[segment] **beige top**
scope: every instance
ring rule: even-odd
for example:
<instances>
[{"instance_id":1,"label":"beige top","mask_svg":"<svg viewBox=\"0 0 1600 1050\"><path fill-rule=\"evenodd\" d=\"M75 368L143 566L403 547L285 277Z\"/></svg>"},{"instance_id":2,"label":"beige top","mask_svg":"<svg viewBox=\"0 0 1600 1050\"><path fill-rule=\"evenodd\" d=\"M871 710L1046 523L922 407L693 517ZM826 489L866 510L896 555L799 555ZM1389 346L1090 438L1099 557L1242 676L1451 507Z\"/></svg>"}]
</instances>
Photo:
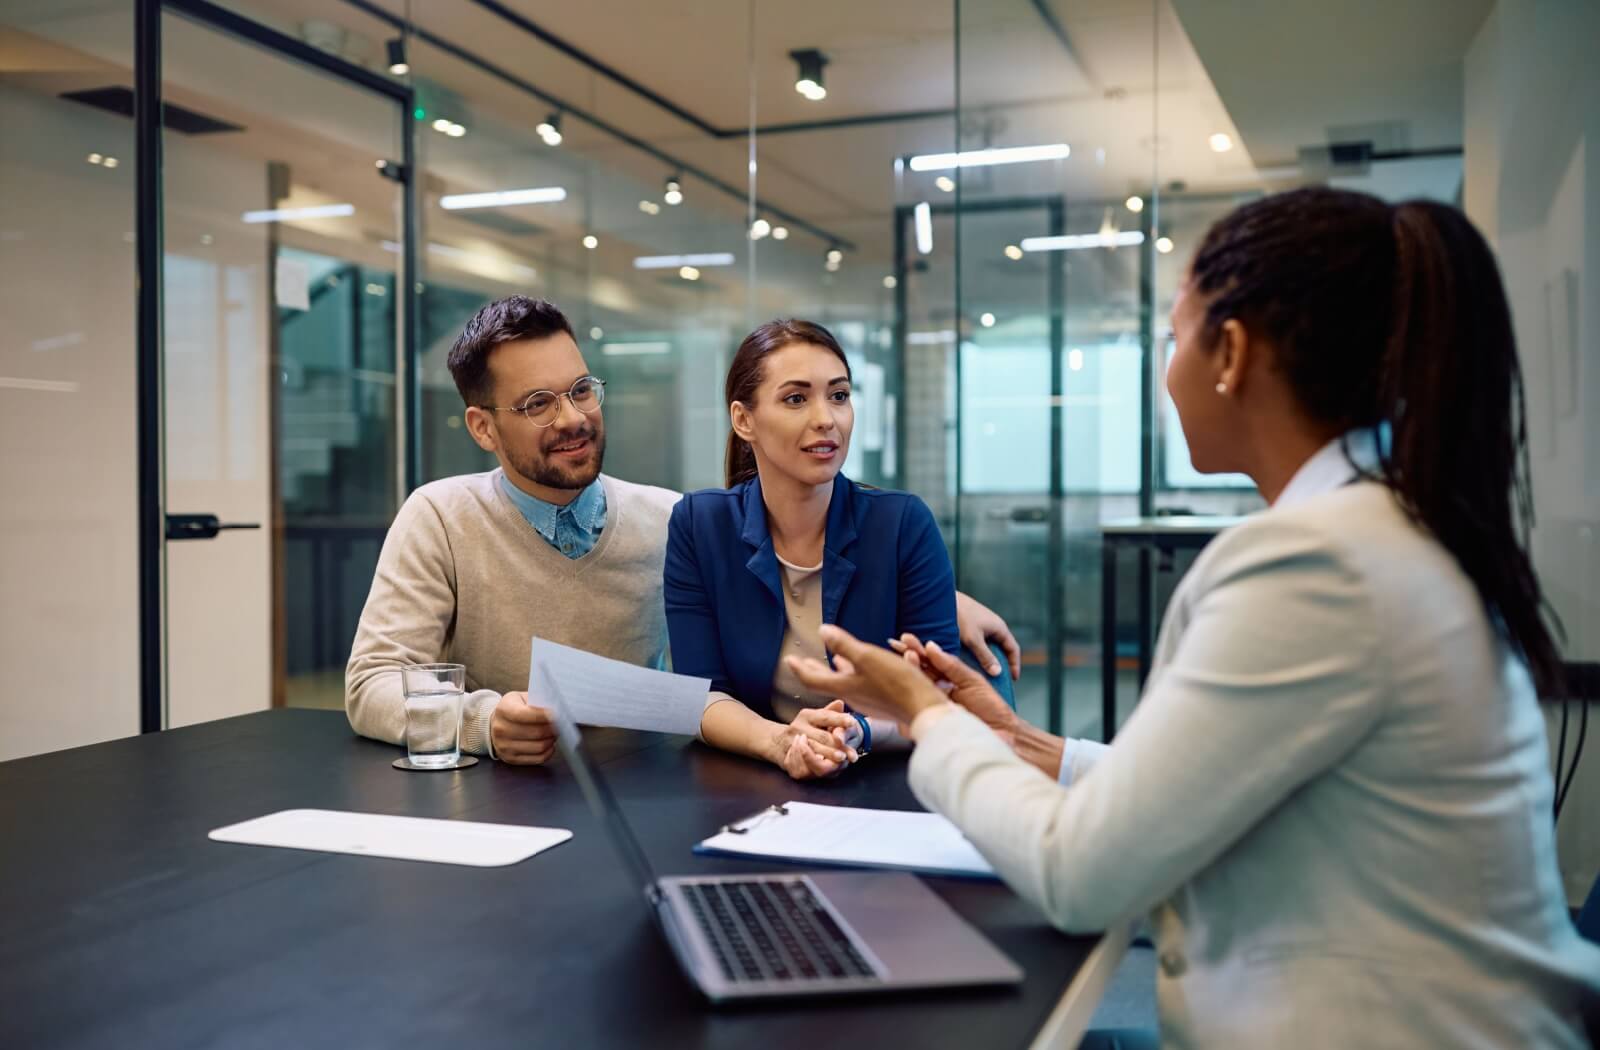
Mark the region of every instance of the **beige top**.
<instances>
[{"instance_id":1,"label":"beige top","mask_svg":"<svg viewBox=\"0 0 1600 1050\"><path fill-rule=\"evenodd\" d=\"M637 665L656 666L667 644L661 585L668 517L680 494L602 475L608 518L594 549L579 559L567 558L541 537L507 496L496 471L444 479L420 487L406 500L388 531L354 642L346 675L346 713L353 728L360 734L397 744L404 740L405 717L399 668L411 663L454 662L465 665L466 685L461 734L463 751L487 754L489 718L502 693L527 690L531 637L536 636Z\"/></svg>"},{"instance_id":2,"label":"beige top","mask_svg":"<svg viewBox=\"0 0 1600 1050\"><path fill-rule=\"evenodd\" d=\"M822 565L802 567L777 557L784 578L785 630L772 682L771 703L775 720L789 724L801 710L820 708L833 701L834 697L811 691L788 668L785 658L791 656L809 657L826 662L827 654L819 636L822 623ZM909 741L901 736L893 722L872 718L873 749L909 746ZM707 706L723 700L737 699L725 692L714 691L709 694Z\"/></svg>"}]
</instances>

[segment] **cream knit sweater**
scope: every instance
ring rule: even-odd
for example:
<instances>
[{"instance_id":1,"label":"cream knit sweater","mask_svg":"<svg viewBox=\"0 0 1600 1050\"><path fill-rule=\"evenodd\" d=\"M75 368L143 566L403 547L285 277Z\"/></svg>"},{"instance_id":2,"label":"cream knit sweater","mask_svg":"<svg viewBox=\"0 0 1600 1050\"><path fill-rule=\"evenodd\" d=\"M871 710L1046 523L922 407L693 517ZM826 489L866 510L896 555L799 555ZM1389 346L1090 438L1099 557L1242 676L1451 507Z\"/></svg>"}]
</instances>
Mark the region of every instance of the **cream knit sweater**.
<instances>
[{"instance_id":1,"label":"cream knit sweater","mask_svg":"<svg viewBox=\"0 0 1600 1050\"><path fill-rule=\"evenodd\" d=\"M679 493L602 476L607 504L606 525L595 548L581 559L567 559L538 534L504 493L498 471L448 478L420 487L405 502L387 534L347 667L345 704L351 726L362 735L394 743L404 741L405 718L399 667L413 663L451 662L465 665L466 686L461 737L462 751L488 755L490 714L503 693L527 689L532 635L638 665L653 665L667 647L661 579L668 517Z\"/></svg>"}]
</instances>

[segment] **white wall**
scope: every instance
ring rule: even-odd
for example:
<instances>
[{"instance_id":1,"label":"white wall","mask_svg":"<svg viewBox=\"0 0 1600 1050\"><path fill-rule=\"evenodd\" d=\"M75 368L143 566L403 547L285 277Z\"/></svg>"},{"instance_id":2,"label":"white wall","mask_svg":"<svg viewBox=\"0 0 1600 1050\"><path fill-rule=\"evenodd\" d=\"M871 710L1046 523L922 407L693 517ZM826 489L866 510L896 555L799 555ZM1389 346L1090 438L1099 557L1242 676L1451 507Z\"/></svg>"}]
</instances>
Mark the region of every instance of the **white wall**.
<instances>
[{"instance_id":1,"label":"white wall","mask_svg":"<svg viewBox=\"0 0 1600 1050\"><path fill-rule=\"evenodd\" d=\"M137 583L132 124L123 118L0 85L0 208L0 460L0 664L7 687L0 693L0 760L128 735L138 731ZM85 163L91 151L119 158L115 170Z\"/></svg>"},{"instance_id":2,"label":"white wall","mask_svg":"<svg viewBox=\"0 0 1600 1050\"><path fill-rule=\"evenodd\" d=\"M1600 662L1600 68L1592 59L1593 42L1600 40L1600 6L1589 0L1501 0L1482 27L1465 60L1465 208L1495 245L1510 295L1527 388L1530 449L1538 524L1533 540L1534 558L1548 597L1567 628L1569 659ZM1591 704L1591 738L1557 837L1569 894L1578 901L1600 871L1600 705Z\"/></svg>"}]
</instances>

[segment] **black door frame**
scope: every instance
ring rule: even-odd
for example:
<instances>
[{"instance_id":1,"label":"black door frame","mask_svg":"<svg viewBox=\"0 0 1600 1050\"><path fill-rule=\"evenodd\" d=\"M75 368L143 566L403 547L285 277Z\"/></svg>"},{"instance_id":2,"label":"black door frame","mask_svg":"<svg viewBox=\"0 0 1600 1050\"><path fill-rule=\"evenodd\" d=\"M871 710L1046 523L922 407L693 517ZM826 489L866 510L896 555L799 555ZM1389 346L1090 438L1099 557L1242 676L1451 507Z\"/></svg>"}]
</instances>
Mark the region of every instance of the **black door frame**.
<instances>
[{"instance_id":1,"label":"black door frame","mask_svg":"<svg viewBox=\"0 0 1600 1050\"><path fill-rule=\"evenodd\" d=\"M294 63L309 66L395 101L400 119L402 203L400 272L396 283L401 295L396 371L397 427L402 448L404 486L408 492L420 481L420 386L418 374L418 213L413 90L409 86L360 67L206 0L134 0L134 53L136 172L136 448L138 495L140 732L162 730L166 706L164 393L162 91L162 15L169 12L219 32L253 43Z\"/></svg>"}]
</instances>

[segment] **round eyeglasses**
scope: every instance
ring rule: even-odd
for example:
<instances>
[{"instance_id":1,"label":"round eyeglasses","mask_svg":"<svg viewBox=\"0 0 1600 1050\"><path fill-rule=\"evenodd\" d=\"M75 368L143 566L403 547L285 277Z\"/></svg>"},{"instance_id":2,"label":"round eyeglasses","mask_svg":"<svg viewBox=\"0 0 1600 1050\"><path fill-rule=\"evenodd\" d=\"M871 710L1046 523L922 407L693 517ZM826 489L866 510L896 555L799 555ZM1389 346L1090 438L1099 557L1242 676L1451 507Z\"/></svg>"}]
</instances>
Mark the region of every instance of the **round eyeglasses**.
<instances>
[{"instance_id":1,"label":"round eyeglasses","mask_svg":"<svg viewBox=\"0 0 1600 1050\"><path fill-rule=\"evenodd\" d=\"M543 428L553 425L560 416L560 399L565 396L577 411L586 414L592 413L600 407L604 399L605 381L593 376L586 376L576 381L569 391L561 394L546 390L535 391L524 398L519 405L510 407L486 405L480 407L490 411L510 411L522 414L535 426Z\"/></svg>"}]
</instances>

